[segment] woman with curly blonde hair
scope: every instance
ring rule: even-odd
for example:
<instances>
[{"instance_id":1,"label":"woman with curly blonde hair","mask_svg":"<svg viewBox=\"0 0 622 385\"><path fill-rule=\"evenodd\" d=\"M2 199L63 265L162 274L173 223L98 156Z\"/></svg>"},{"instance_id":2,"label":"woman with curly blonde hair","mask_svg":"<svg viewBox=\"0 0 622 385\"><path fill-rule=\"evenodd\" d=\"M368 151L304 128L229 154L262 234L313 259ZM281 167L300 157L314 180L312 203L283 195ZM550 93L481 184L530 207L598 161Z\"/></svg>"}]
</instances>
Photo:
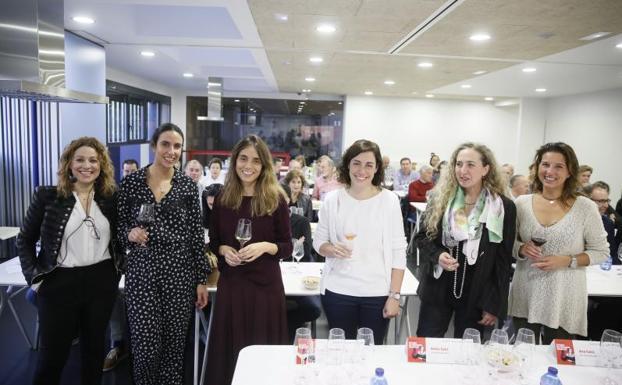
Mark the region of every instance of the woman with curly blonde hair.
<instances>
[{"instance_id":1,"label":"woman with curly blonde hair","mask_svg":"<svg viewBox=\"0 0 622 385\"><path fill-rule=\"evenodd\" d=\"M36 189L17 241L23 273L27 282L37 293L37 302L41 340L33 384L58 384L76 331L80 338L82 365L82 383L87 384L101 383L105 333L116 296L119 275L117 270L121 265L123 255L116 241L116 224L117 220L116 193L113 168L106 147L95 138L83 137L70 142L60 157L57 186L41 186ZM41 250L37 255L36 244L40 240Z\"/></svg>"},{"instance_id":2,"label":"woman with curly blonde hair","mask_svg":"<svg viewBox=\"0 0 622 385\"><path fill-rule=\"evenodd\" d=\"M464 143L453 152L447 172L443 173L439 182L432 192L430 201L424 216L422 228L416 237L423 262L418 293L422 302L420 311L417 335L428 337L443 337L451 319L454 315L454 337L461 337L465 328L475 328L483 332L484 327L493 326L500 315L506 314L512 248L514 243L516 210L512 201L505 197L505 183L499 172L493 153L484 144Z\"/></svg>"}]
</instances>

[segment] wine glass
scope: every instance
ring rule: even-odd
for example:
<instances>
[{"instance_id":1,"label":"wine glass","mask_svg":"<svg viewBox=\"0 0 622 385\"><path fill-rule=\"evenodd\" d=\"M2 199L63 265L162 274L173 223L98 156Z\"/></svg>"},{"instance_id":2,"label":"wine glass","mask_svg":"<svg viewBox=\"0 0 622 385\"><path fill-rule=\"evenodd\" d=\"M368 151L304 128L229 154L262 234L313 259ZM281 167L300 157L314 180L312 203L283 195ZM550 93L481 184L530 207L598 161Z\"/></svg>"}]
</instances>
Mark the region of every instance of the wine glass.
<instances>
[{"instance_id":1,"label":"wine glass","mask_svg":"<svg viewBox=\"0 0 622 385\"><path fill-rule=\"evenodd\" d=\"M308 371L305 367L314 361L314 345L311 334L311 329L302 327L296 330L294 345L296 352L296 364L297 364L295 380L295 384L303 385L307 383L307 377Z\"/></svg>"},{"instance_id":2,"label":"wine glass","mask_svg":"<svg viewBox=\"0 0 622 385\"><path fill-rule=\"evenodd\" d=\"M607 363L607 371L602 383L606 385L618 385L618 383L612 376L612 369L613 363L622 353L622 333L607 328L602 334L600 346L601 354Z\"/></svg>"},{"instance_id":3,"label":"wine glass","mask_svg":"<svg viewBox=\"0 0 622 385\"><path fill-rule=\"evenodd\" d=\"M304 239L300 239L292 238L292 243L293 247L292 252L292 257L295 261L296 259L296 264L292 269L293 272L300 273L301 271L298 264L304 255Z\"/></svg>"},{"instance_id":4,"label":"wine glass","mask_svg":"<svg viewBox=\"0 0 622 385\"><path fill-rule=\"evenodd\" d=\"M155 205L152 203L143 203L139 209L139 213L137 217L137 221L140 227L147 230L155 221ZM144 246L147 247L146 243Z\"/></svg>"},{"instance_id":5,"label":"wine glass","mask_svg":"<svg viewBox=\"0 0 622 385\"><path fill-rule=\"evenodd\" d=\"M506 330L500 329L496 329L492 331L491 337L488 343L487 355L486 360L493 369L491 373L494 381L498 380L498 375L499 369L502 364L502 359L505 351L509 342L509 338Z\"/></svg>"},{"instance_id":6,"label":"wine glass","mask_svg":"<svg viewBox=\"0 0 622 385\"><path fill-rule=\"evenodd\" d=\"M357 236L357 225L354 216L350 216L345 219L343 226L343 232L344 246L348 249L353 253L355 240ZM343 272L349 272L351 269L351 259L341 259L341 267ZM349 257L352 258L352 255Z\"/></svg>"},{"instance_id":7,"label":"wine glass","mask_svg":"<svg viewBox=\"0 0 622 385\"><path fill-rule=\"evenodd\" d=\"M238 220L235 234L235 238L237 239L240 244L240 249L244 248L245 243L251 239L252 235L252 230L251 221L248 219L242 218Z\"/></svg>"},{"instance_id":8,"label":"wine glass","mask_svg":"<svg viewBox=\"0 0 622 385\"><path fill-rule=\"evenodd\" d=\"M520 383L525 385L528 383L527 374L527 368L531 366L532 359L535 348L535 334L532 330L525 328L520 328L517 333L513 350L520 359L519 363L520 367L519 373Z\"/></svg>"},{"instance_id":9,"label":"wine glass","mask_svg":"<svg viewBox=\"0 0 622 385\"><path fill-rule=\"evenodd\" d=\"M479 330L472 328L466 328L463 333L463 363L468 366L465 369L464 379L466 384L474 384L478 382L477 370L472 366L478 366L480 361L481 334Z\"/></svg>"},{"instance_id":10,"label":"wine glass","mask_svg":"<svg viewBox=\"0 0 622 385\"><path fill-rule=\"evenodd\" d=\"M531 240L536 246L541 247L547 242L547 235L546 228L540 225L537 225L534 231L532 232L531 236Z\"/></svg>"}]
</instances>

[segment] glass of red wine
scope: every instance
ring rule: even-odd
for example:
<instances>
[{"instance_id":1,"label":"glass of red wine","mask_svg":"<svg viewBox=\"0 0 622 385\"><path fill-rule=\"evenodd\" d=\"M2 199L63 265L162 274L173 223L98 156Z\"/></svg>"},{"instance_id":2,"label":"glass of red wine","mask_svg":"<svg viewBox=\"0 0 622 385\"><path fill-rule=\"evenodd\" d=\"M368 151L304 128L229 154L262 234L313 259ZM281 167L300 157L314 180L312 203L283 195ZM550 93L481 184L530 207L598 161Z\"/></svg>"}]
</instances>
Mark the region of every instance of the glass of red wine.
<instances>
[{"instance_id":1,"label":"glass of red wine","mask_svg":"<svg viewBox=\"0 0 622 385\"><path fill-rule=\"evenodd\" d=\"M155 207L153 203L145 203L141 205L137 219L138 224L141 228L148 229L155 221Z\"/></svg>"},{"instance_id":2,"label":"glass of red wine","mask_svg":"<svg viewBox=\"0 0 622 385\"><path fill-rule=\"evenodd\" d=\"M536 246L541 247L547 242L547 237L546 230L543 226L538 226L534 231L531 236L531 240Z\"/></svg>"}]
</instances>

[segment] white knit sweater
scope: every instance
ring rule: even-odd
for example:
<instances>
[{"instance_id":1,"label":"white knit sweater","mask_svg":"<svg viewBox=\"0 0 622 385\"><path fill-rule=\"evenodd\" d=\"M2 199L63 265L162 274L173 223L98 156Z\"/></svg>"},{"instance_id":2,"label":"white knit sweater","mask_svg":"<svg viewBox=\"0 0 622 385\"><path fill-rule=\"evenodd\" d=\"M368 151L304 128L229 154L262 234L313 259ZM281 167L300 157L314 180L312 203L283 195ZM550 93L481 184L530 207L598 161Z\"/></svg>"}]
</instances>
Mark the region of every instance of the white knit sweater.
<instances>
[{"instance_id":1,"label":"white knit sweater","mask_svg":"<svg viewBox=\"0 0 622 385\"><path fill-rule=\"evenodd\" d=\"M510 292L509 303L509 314L516 317L526 318L530 323L538 323L553 328L561 327L571 334L587 335L587 293L585 267L580 267L576 269L564 268L546 272L531 266L531 261L518 256L518 249L523 243L519 240L529 240L536 228L541 227L533 212L532 199L533 195L524 195L517 198L515 202L517 210L517 240L514 246L514 256L517 260L516 268ZM576 255L584 252L588 254L591 264L597 264L605 260L609 252L604 227L595 203L584 197L578 197L568 213L555 224L547 228L547 242L542 246L544 255Z\"/></svg>"}]
</instances>

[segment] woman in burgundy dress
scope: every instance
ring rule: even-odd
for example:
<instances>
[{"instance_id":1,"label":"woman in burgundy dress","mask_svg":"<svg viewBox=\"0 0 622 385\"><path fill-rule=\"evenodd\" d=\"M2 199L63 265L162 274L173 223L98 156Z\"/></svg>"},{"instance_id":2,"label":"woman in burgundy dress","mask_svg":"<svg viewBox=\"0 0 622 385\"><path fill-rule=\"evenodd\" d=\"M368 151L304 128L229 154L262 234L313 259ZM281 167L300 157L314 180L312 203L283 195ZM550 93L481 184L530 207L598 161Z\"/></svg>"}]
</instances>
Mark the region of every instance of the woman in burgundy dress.
<instances>
[{"instance_id":1,"label":"woman in burgundy dress","mask_svg":"<svg viewBox=\"0 0 622 385\"><path fill-rule=\"evenodd\" d=\"M278 184L273 169L271 156L265 143L257 136L251 135L240 141L234 148L231 157L231 167L226 177L224 188L216 199L210 219L210 248L219 258L220 277L218 282L212 331L208 354L207 385L225 385L231 383L239 350L249 345L287 344L287 330L285 298L278 259L290 257L292 250L289 217L289 212L283 191ZM235 236L238 219L250 219L252 226L252 238L241 247Z\"/></svg>"}]
</instances>

